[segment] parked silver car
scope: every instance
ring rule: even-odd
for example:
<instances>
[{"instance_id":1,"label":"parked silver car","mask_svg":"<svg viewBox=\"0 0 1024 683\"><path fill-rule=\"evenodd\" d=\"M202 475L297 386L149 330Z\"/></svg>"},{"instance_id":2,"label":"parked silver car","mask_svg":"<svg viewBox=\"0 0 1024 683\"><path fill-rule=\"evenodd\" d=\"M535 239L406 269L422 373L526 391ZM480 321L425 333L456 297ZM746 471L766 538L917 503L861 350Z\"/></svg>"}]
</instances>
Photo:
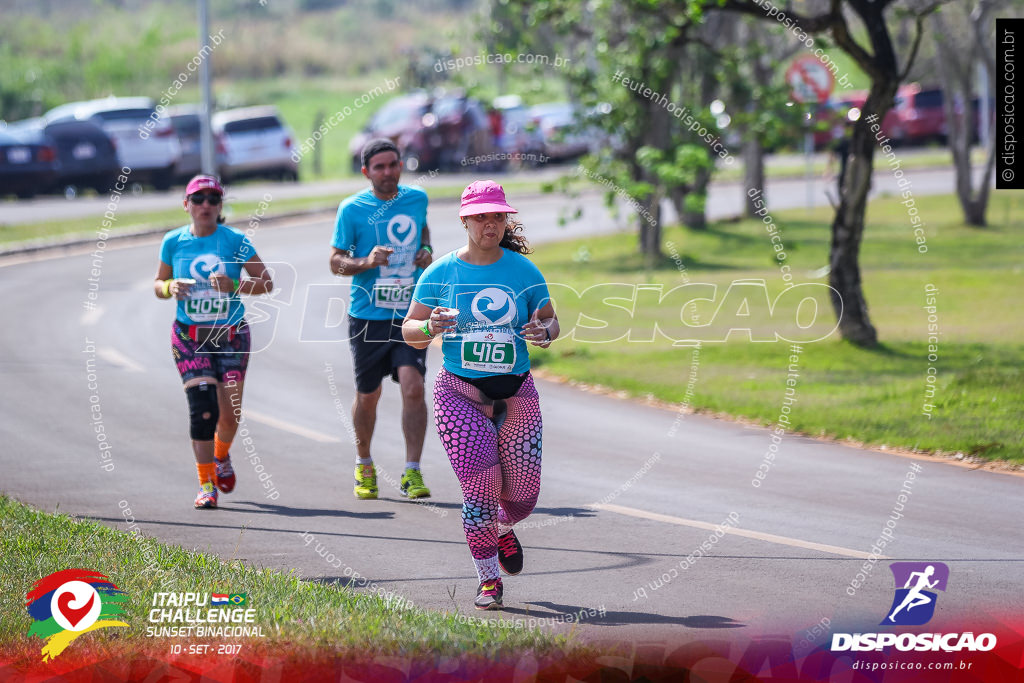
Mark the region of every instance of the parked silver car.
<instances>
[{"instance_id":1,"label":"parked silver car","mask_svg":"<svg viewBox=\"0 0 1024 683\"><path fill-rule=\"evenodd\" d=\"M294 145L294 133L283 121L276 107L270 106L256 106L218 112L213 115L211 125L215 138L220 176L224 181L245 177L264 176L288 180L298 180L298 163L293 159Z\"/></svg>"},{"instance_id":2,"label":"parked silver car","mask_svg":"<svg viewBox=\"0 0 1024 683\"><path fill-rule=\"evenodd\" d=\"M167 108L165 115L170 122L178 138L181 149L181 155L175 170L175 176L181 182L186 182L192 177L201 172L200 130L200 120L199 107L195 105L180 105Z\"/></svg>"}]
</instances>

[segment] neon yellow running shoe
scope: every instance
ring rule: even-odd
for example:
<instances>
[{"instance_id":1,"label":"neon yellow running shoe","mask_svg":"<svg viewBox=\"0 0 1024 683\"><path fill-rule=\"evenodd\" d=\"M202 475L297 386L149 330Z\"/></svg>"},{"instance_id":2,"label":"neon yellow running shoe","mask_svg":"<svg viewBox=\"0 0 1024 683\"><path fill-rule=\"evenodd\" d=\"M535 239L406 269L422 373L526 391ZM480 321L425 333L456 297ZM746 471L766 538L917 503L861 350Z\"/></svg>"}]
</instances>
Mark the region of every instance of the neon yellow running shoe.
<instances>
[{"instance_id":1,"label":"neon yellow running shoe","mask_svg":"<svg viewBox=\"0 0 1024 683\"><path fill-rule=\"evenodd\" d=\"M400 491L402 495L411 499L424 498L429 498L431 494L429 489L424 484L421 471L417 469L406 469L402 477L400 485Z\"/></svg>"},{"instance_id":2,"label":"neon yellow running shoe","mask_svg":"<svg viewBox=\"0 0 1024 683\"><path fill-rule=\"evenodd\" d=\"M367 465L356 465L355 470L355 480L354 493L357 498L362 499L377 499L378 495L378 491L375 467L371 464Z\"/></svg>"}]
</instances>

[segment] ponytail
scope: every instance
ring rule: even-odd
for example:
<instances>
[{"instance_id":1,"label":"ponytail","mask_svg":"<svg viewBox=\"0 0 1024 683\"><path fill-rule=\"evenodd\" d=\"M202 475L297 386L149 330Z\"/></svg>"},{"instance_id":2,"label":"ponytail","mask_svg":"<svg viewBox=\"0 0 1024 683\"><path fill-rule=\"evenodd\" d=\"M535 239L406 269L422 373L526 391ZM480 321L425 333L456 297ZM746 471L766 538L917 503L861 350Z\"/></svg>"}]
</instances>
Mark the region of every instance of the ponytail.
<instances>
[{"instance_id":1,"label":"ponytail","mask_svg":"<svg viewBox=\"0 0 1024 683\"><path fill-rule=\"evenodd\" d=\"M522 223L514 219L508 218L504 234L499 244L499 246L514 252L525 255L534 252L525 237L521 233L523 229Z\"/></svg>"}]
</instances>

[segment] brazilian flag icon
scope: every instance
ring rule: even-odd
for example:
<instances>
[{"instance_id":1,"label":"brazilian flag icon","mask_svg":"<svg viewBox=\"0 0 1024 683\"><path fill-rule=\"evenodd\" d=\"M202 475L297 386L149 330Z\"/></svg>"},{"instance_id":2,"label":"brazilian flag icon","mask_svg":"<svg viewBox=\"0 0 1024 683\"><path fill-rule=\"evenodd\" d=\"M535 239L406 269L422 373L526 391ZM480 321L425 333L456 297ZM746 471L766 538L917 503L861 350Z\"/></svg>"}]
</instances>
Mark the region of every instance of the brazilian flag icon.
<instances>
[{"instance_id":1,"label":"brazilian flag icon","mask_svg":"<svg viewBox=\"0 0 1024 683\"><path fill-rule=\"evenodd\" d=\"M233 606L243 606L247 604L247 593L241 594L229 594L229 603Z\"/></svg>"}]
</instances>

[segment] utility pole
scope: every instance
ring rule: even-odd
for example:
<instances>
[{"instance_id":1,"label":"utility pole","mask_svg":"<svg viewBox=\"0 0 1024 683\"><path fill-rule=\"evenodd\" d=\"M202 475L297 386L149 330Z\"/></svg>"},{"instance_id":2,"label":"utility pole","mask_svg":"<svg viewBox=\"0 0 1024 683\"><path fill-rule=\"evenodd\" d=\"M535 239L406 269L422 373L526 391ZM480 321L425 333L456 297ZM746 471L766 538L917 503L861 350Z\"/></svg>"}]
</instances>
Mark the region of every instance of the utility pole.
<instances>
[{"instance_id":1,"label":"utility pole","mask_svg":"<svg viewBox=\"0 0 1024 683\"><path fill-rule=\"evenodd\" d=\"M204 56L199 65L201 88L200 125L200 140L202 173L210 175L216 175L216 166L211 125L212 104L211 85L211 49L209 45L209 13L208 0L197 0L198 18L199 22L200 54Z\"/></svg>"}]
</instances>

